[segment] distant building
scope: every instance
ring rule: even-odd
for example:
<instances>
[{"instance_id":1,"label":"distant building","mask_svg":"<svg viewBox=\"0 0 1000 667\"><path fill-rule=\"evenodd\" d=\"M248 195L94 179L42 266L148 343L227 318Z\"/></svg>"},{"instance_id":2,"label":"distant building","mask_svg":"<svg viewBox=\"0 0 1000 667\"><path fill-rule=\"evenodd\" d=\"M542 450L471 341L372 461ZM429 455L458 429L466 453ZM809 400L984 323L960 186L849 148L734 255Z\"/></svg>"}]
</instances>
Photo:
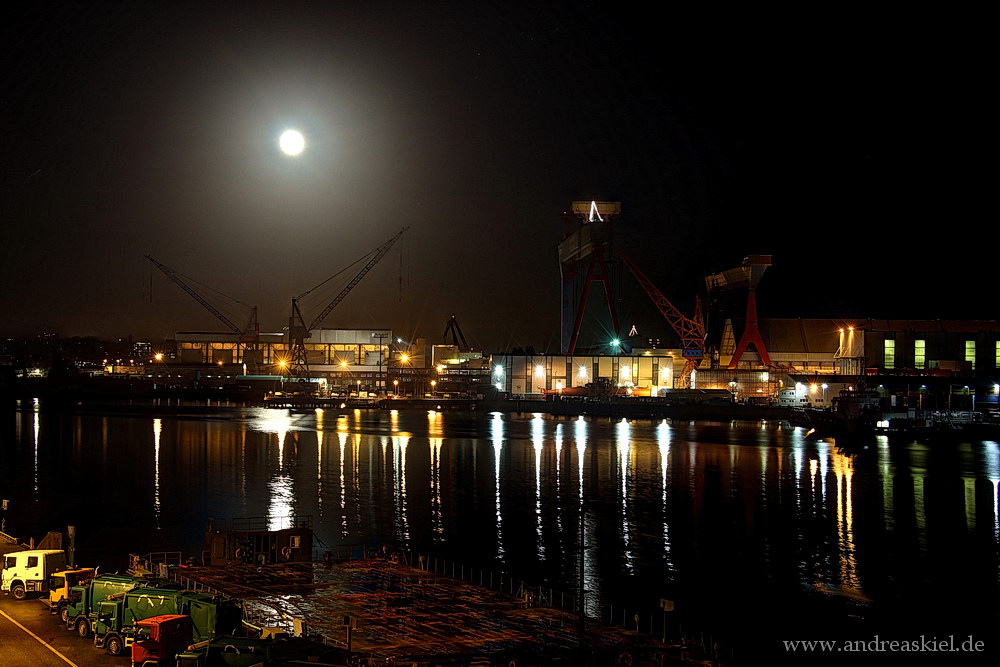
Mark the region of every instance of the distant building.
<instances>
[{"instance_id":1,"label":"distant building","mask_svg":"<svg viewBox=\"0 0 1000 667\"><path fill-rule=\"evenodd\" d=\"M492 383L498 390L516 395L536 394L595 384L602 380L617 388L624 388L634 395L656 396L663 389L672 389L674 384L674 365L679 355L666 354L661 351L639 352L627 355L554 355L498 354L492 356Z\"/></svg>"},{"instance_id":2,"label":"distant building","mask_svg":"<svg viewBox=\"0 0 1000 667\"><path fill-rule=\"evenodd\" d=\"M878 391L890 405L915 405L945 409L996 407L1000 380L1000 323L995 320L907 320L761 319L759 329L772 361L772 367L762 367L759 356L751 349L742 356L736 369L728 369L736 338L732 322L727 323L718 346L719 358L697 370L694 386L701 388L731 388L738 398L771 394L782 403L827 408L842 389L855 389L861 384Z\"/></svg>"}]
</instances>

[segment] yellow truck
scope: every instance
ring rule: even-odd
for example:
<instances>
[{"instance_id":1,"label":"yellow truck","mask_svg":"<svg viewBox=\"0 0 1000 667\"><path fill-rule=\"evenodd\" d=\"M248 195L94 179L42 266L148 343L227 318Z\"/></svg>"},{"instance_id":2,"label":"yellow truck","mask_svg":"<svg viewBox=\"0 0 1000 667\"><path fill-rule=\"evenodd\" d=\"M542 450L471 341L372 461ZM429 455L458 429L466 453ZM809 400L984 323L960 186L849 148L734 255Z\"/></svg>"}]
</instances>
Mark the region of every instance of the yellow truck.
<instances>
[{"instance_id":1,"label":"yellow truck","mask_svg":"<svg viewBox=\"0 0 1000 667\"><path fill-rule=\"evenodd\" d=\"M84 585L96 576L96 568L81 568L60 571L52 574L49 581L49 594L47 598L42 598L52 614L59 614L64 625L68 622L67 607L70 590L73 586Z\"/></svg>"}]
</instances>

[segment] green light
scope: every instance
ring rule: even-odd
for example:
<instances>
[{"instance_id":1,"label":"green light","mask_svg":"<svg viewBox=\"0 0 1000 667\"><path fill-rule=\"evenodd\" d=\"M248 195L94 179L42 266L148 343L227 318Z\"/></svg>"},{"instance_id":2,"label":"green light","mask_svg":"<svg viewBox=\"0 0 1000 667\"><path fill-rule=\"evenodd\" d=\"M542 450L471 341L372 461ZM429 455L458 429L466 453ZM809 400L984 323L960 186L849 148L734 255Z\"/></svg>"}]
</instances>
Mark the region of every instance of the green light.
<instances>
[{"instance_id":1,"label":"green light","mask_svg":"<svg viewBox=\"0 0 1000 667\"><path fill-rule=\"evenodd\" d=\"M611 345L615 347L621 346L620 345L620 340L616 338L611 341Z\"/></svg>"}]
</instances>

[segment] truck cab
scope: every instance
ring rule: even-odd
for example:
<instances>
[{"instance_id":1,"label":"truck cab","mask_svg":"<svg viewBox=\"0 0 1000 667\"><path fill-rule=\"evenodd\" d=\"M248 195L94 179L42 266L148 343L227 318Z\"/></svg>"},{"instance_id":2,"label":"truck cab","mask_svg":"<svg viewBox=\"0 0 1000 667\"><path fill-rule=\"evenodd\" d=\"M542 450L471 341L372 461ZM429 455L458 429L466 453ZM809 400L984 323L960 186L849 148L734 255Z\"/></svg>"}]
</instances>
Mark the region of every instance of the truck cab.
<instances>
[{"instance_id":1,"label":"truck cab","mask_svg":"<svg viewBox=\"0 0 1000 667\"><path fill-rule=\"evenodd\" d=\"M6 554L3 559L3 568L0 577L0 590L18 600L23 600L31 593L45 593L49 591L50 578L53 574L66 568L65 552L61 550L26 550Z\"/></svg>"},{"instance_id":2,"label":"truck cab","mask_svg":"<svg viewBox=\"0 0 1000 667\"><path fill-rule=\"evenodd\" d=\"M66 609L68 604L71 590L74 586L82 585L94 578L97 571L93 568L80 568L56 572L49 578L49 596L44 600L53 614L59 614L63 623L67 622L68 618Z\"/></svg>"},{"instance_id":3,"label":"truck cab","mask_svg":"<svg viewBox=\"0 0 1000 667\"><path fill-rule=\"evenodd\" d=\"M131 649L132 664L136 667L174 667L176 655L184 651L191 643L192 634L190 617L185 615L176 615L164 614L136 621L137 634L144 638L137 638L133 643Z\"/></svg>"}]
</instances>

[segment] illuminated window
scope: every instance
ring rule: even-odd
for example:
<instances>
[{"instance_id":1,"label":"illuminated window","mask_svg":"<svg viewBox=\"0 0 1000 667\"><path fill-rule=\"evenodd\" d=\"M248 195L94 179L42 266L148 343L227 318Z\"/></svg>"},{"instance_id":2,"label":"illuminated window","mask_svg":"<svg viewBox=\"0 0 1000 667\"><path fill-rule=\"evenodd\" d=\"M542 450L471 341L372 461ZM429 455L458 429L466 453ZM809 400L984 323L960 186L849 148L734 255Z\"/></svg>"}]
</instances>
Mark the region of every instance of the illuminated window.
<instances>
[{"instance_id":1,"label":"illuminated window","mask_svg":"<svg viewBox=\"0 0 1000 667\"><path fill-rule=\"evenodd\" d=\"M914 341L914 368L918 369L922 369L926 368L926 341L918 339Z\"/></svg>"},{"instance_id":2,"label":"illuminated window","mask_svg":"<svg viewBox=\"0 0 1000 667\"><path fill-rule=\"evenodd\" d=\"M972 370L975 370L976 366L976 340L965 340L965 361L970 362Z\"/></svg>"},{"instance_id":3,"label":"illuminated window","mask_svg":"<svg viewBox=\"0 0 1000 667\"><path fill-rule=\"evenodd\" d=\"M995 342L995 367L1000 369L1000 340Z\"/></svg>"},{"instance_id":4,"label":"illuminated window","mask_svg":"<svg viewBox=\"0 0 1000 667\"><path fill-rule=\"evenodd\" d=\"M895 366L895 340L884 340L884 369L893 369Z\"/></svg>"}]
</instances>

